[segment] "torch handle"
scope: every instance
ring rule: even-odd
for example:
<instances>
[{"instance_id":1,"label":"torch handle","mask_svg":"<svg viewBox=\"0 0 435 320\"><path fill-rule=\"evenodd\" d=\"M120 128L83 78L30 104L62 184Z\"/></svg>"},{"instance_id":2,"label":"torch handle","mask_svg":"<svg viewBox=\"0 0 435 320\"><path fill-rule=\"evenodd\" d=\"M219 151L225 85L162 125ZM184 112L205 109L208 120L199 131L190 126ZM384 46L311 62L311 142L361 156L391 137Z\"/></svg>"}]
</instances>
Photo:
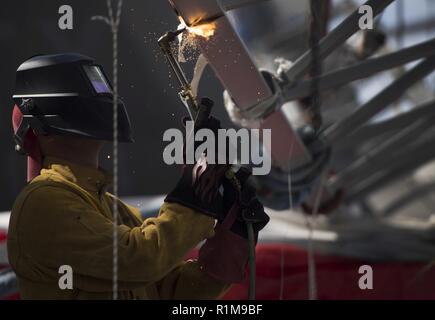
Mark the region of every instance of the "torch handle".
<instances>
[{"instance_id":1,"label":"torch handle","mask_svg":"<svg viewBox=\"0 0 435 320\"><path fill-rule=\"evenodd\" d=\"M188 110L192 120L201 122L206 120L210 115L211 109L213 105L209 99L201 99L201 108L192 93L191 87L181 67L175 58L170 45L178 35L185 31L182 29L175 32L168 32L158 40L158 43L176 76L181 85L182 89L179 95ZM255 280L256 276L255 259L255 241L254 237L253 226L251 222L246 221L246 226L248 234L249 249L250 281L248 298L251 300L255 300ZM226 177L240 193L241 190L241 184L231 167L226 173Z\"/></svg>"},{"instance_id":2,"label":"torch handle","mask_svg":"<svg viewBox=\"0 0 435 320\"><path fill-rule=\"evenodd\" d=\"M168 32L159 39L158 43L160 47L168 61L178 80L183 88L184 89L190 87L190 83L188 81L178 61L175 57L172 50L171 46L171 42L175 40L178 35L185 31L185 29L181 29L175 32Z\"/></svg>"}]
</instances>

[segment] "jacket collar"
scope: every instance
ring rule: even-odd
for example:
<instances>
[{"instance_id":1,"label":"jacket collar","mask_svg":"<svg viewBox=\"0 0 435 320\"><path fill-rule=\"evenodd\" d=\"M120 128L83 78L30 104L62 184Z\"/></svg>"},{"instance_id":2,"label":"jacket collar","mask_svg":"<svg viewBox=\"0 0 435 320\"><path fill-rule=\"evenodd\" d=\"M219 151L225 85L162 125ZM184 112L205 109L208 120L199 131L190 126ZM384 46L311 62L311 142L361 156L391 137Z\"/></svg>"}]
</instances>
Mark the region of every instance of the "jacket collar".
<instances>
[{"instance_id":1,"label":"jacket collar","mask_svg":"<svg viewBox=\"0 0 435 320\"><path fill-rule=\"evenodd\" d=\"M76 164L63 159L51 157L46 157L43 162L43 169L41 173L46 169L51 170L62 176L65 179L76 184L89 191L101 192L111 185L112 181L112 176L108 172L101 168L96 169L92 167Z\"/></svg>"}]
</instances>

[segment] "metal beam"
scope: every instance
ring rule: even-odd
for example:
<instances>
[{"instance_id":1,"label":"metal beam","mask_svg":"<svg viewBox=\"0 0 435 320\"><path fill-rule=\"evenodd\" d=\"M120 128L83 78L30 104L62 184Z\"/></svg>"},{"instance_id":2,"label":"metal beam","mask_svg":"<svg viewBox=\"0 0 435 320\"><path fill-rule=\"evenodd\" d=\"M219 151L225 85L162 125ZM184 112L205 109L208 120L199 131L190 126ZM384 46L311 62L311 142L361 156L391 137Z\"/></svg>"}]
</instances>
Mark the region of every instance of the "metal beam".
<instances>
[{"instance_id":1,"label":"metal beam","mask_svg":"<svg viewBox=\"0 0 435 320\"><path fill-rule=\"evenodd\" d=\"M390 165L383 170L372 175L367 175L366 179L360 181L352 186L348 186L346 198L346 201L355 201L366 197L370 194L380 189L402 177L408 174L412 171L435 158L435 148L433 148L435 141L435 135L423 142L417 145L406 149L399 155L392 160Z\"/></svg>"},{"instance_id":2,"label":"metal beam","mask_svg":"<svg viewBox=\"0 0 435 320\"><path fill-rule=\"evenodd\" d=\"M320 59L324 59L336 49L344 43L347 39L360 30L359 25L359 20L361 16L357 8L353 13L320 41L318 50ZM285 75L289 82L292 82L307 73L311 65L312 55L311 50L308 50L298 59L295 62ZM395 0L369 0L364 4L370 6L373 10L373 16L376 16L384 10L388 6Z\"/></svg>"},{"instance_id":3,"label":"metal beam","mask_svg":"<svg viewBox=\"0 0 435 320\"><path fill-rule=\"evenodd\" d=\"M249 6L261 4L266 2L270 2L270 0L221 0L219 1L221 6L224 11L228 11L237 9Z\"/></svg>"},{"instance_id":4,"label":"metal beam","mask_svg":"<svg viewBox=\"0 0 435 320\"><path fill-rule=\"evenodd\" d=\"M412 23L408 23L407 22L406 27L403 31L407 36L416 33L424 33L431 29L435 28L435 20L432 18L429 19L425 19ZM386 34L395 36L398 32L398 28L395 26L393 26L382 30L386 31Z\"/></svg>"},{"instance_id":5,"label":"metal beam","mask_svg":"<svg viewBox=\"0 0 435 320\"><path fill-rule=\"evenodd\" d=\"M435 181L430 183L426 183L421 185L416 185L411 188L409 192L392 203L387 206L383 211L383 216L389 216L393 214L405 206L409 203L427 195L435 190Z\"/></svg>"},{"instance_id":6,"label":"metal beam","mask_svg":"<svg viewBox=\"0 0 435 320\"><path fill-rule=\"evenodd\" d=\"M435 68L435 55L426 59L410 70L408 71L382 91L354 112L349 116L332 125L324 131L324 135L327 141L332 145L336 143L347 136L369 120L378 113L384 109L390 104L403 95L407 89L432 72Z\"/></svg>"},{"instance_id":7,"label":"metal beam","mask_svg":"<svg viewBox=\"0 0 435 320\"><path fill-rule=\"evenodd\" d=\"M364 125L354 132L344 140L340 140L338 144L334 145L334 151L348 147L354 148L362 143L369 141L375 138L388 133L393 133L396 131L401 130L405 127L421 118L428 117L435 117L435 100L432 100L414 108L410 111L402 113L391 119L371 124Z\"/></svg>"},{"instance_id":8,"label":"metal beam","mask_svg":"<svg viewBox=\"0 0 435 320\"><path fill-rule=\"evenodd\" d=\"M300 82L293 87L284 89L283 96L285 101L289 101L299 99L310 95L313 80L318 82L319 90L323 91L345 85L353 81L365 78L382 71L388 70L422 58L424 58L435 54L435 39L433 39L390 54L375 58L368 59L355 65L337 70L326 74L320 77Z\"/></svg>"},{"instance_id":9,"label":"metal beam","mask_svg":"<svg viewBox=\"0 0 435 320\"><path fill-rule=\"evenodd\" d=\"M428 128L432 127L435 119L433 118L423 118L425 119L420 119L400 131L359 158L343 170L341 170L329 184L330 187L335 188L341 188L360 180L369 175L385 168L394 160L395 155L407 145L415 141L420 136L426 132Z\"/></svg>"}]
</instances>

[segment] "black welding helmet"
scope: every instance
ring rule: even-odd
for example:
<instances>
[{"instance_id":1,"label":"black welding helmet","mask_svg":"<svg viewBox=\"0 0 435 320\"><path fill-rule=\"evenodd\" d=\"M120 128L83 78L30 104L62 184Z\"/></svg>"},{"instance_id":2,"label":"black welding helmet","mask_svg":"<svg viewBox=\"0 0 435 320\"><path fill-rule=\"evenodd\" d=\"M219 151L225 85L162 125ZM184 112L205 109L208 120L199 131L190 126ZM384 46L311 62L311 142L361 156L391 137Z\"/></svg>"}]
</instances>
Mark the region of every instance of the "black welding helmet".
<instances>
[{"instance_id":1,"label":"black welding helmet","mask_svg":"<svg viewBox=\"0 0 435 320\"><path fill-rule=\"evenodd\" d=\"M13 99L23 115L20 127L16 132L15 137L18 146L22 146L22 142L28 130L32 129L36 134L47 135L71 135L100 140L113 141L113 94L111 85L101 66L95 64L93 59L79 54L67 53L52 55L40 55L31 58L20 65L16 74L16 84ZM119 98L117 102L118 114L118 142L132 142L131 125L123 102Z\"/></svg>"}]
</instances>

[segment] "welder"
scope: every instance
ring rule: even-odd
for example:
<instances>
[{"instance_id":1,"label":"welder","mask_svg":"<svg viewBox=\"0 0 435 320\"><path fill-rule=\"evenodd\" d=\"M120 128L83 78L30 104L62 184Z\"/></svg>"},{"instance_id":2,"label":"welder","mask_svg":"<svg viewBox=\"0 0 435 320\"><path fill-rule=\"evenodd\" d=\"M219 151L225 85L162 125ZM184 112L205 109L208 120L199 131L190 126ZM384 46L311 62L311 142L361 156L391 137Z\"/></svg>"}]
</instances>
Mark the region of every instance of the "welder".
<instances>
[{"instance_id":1,"label":"welder","mask_svg":"<svg viewBox=\"0 0 435 320\"><path fill-rule=\"evenodd\" d=\"M8 238L9 261L17 275L21 297L25 299L109 299L113 297L114 274L117 275L117 297L121 299L215 299L221 297L232 284L244 281L248 255L247 231L240 213L248 211L255 217L254 230L256 240L259 232L269 220L253 189L246 182L250 173L242 169L236 174L241 185L237 188L225 178L229 165L184 165L180 181L166 198L158 216L142 220L139 210L121 201L108 192L111 185L111 175L99 166L99 155L104 144L113 140L113 94L111 85L102 68L90 58L77 54L37 55L22 63L17 70L14 97L13 122L16 150L28 156L28 183L16 199L12 210ZM120 98L116 103L118 116L118 142L133 142L129 118ZM62 266L69 266L73 272L73 286L66 289L59 286L59 271ZM210 116L194 129L208 128L217 131L220 127L219 121ZM185 261L185 256L204 240L197 259ZM114 234L117 234L117 264L114 273ZM114 224L113 207L118 207L118 219Z\"/></svg>"}]
</instances>

